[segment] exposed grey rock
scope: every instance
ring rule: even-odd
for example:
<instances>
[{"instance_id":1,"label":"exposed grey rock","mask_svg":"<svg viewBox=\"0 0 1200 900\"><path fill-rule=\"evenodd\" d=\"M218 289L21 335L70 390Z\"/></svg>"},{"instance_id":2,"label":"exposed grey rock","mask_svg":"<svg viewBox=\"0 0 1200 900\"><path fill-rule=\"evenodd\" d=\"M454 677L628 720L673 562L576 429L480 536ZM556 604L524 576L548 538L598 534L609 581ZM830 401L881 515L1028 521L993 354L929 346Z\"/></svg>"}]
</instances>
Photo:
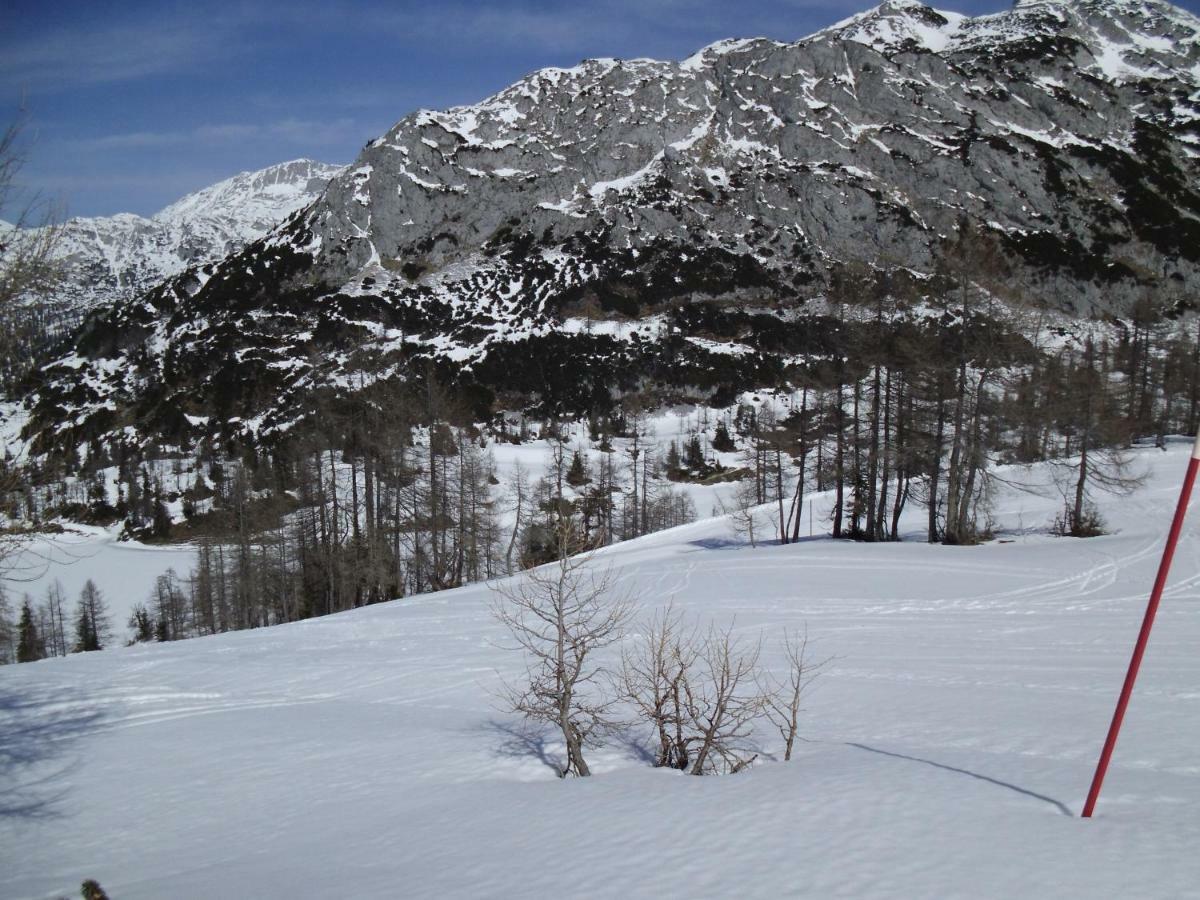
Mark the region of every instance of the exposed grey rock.
<instances>
[{"instance_id":1,"label":"exposed grey rock","mask_svg":"<svg viewBox=\"0 0 1200 900\"><path fill-rule=\"evenodd\" d=\"M720 42L681 62L591 60L571 69L540 70L476 106L412 113L367 147L311 206L221 265L196 268L137 301L118 304L95 317L79 338L76 353L47 369L33 417L44 447L132 426L143 435L278 434L303 414L315 389L358 385L397 374L421 357L481 387L526 397L563 389L573 409L640 380L760 379L774 365L761 347L715 351L700 334L679 334L663 315L707 297L756 306L794 324L807 298L819 295L830 264L848 260L897 263L919 272L933 266L932 249L964 219L998 235L1017 260L1017 277L1028 291L1073 314L1121 313L1147 288L1181 291L1195 285L1199 259L1200 21L1160 0L1028 0L1001 14L970 19L903 0L889 3L793 44L757 39Z\"/></svg>"},{"instance_id":2,"label":"exposed grey rock","mask_svg":"<svg viewBox=\"0 0 1200 900\"><path fill-rule=\"evenodd\" d=\"M1123 307L1129 272L1192 277L1200 251L1177 228L1196 234L1197 20L1161 2L1028 2L1005 14L969 19L900 0L891 3L792 45L757 39L716 44L682 63L600 60L569 70L540 71L477 106L440 113L419 110L370 145L307 217L306 226L320 241L310 277L332 288L391 261L435 270L470 257L508 221L553 242L606 227L615 246L635 246L658 239L732 241L743 252L753 253L754 232L783 236L806 247L813 260L888 257L927 267L931 238L949 233L961 215L992 226L1025 250L1034 271L1055 262L1075 268L1065 302L1080 312ZM1157 190L1172 224L1158 229L1129 194ZM1068 259L1032 252L1039 245L1070 247L1090 258ZM663 195L664 204L646 202L650 191Z\"/></svg>"}]
</instances>

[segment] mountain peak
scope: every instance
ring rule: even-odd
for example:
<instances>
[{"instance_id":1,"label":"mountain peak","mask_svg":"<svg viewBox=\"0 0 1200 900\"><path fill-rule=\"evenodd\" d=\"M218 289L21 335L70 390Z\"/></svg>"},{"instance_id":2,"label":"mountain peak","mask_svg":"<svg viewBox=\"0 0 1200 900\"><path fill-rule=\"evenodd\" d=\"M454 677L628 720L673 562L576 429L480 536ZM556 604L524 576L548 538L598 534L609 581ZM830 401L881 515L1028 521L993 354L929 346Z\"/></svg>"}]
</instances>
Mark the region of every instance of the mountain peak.
<instances>
[{"instance_id":1,"label":"mountain peak","mask_svg":"<svg viewBox=\"0 0 1200 900\"><path fill-rule=\"evenodd\" d=\"M183 222L200 216L218 216L252 222L257 230L264 231L312 198L330 179L345 168L304 159L297 159L269 166L261 170L245 171L186 196L164 208L152 217L155 222Z\"/></svg>"},{"instance_id":2,"label":"mountain peak","mask_svg":"<svg viewBox=\"0 0 1200 900\"><path fill-rule=\"evenodd\" d=\"M819 36L832 35L844 40L865 44L885 53L907 50L913 50L938 53L950 47L965 17L957 13L940 11L915 0L886 0L877 7L847 19L818 34Z\"/></svg>"},{"instance_id":3,"label":"mountain peak","mask_svg":"<svg viewBox=\"0 0 1200 900\"><path fill-rule=\"evenodd\" d=\"M975 18L936 9L915 0L886 0L878 6L818 33L813 40L829 36L866 45L886 55L904 52L982 55L1001 47L1015 47L1064 38L1085 48L1092 59L1079 62L1107 80L1125 82L1168 79L1183 71L1200 77L1200 19L1162 0L1020 0L1011 9Z\"/></svg>"},{"instance_id":4,"label":"mountain peak","mask_svg":"<svg viewBox=\"0 0 1200 900\"><path fill-rule=\"evenodd\" d=\"M107 217L75 218L65 223L58 252L69 274L61 298L65 305L79 311L140 293L192 266L217 261L268 232L295 211L311 203L343 168L306 159L298 159L238 174L179 199L150 218L124 212Z\"/></svg>"},{"instance_id":5,"label":"mountain peak","mask_svg":"<svg viewBox=\"0 0 1200 900\"><path fill-rule=\"evenodd\" d=\"M187 274L91 319L74 355L48 374L36 403L86 438L112 427L112 409L145 410L142 434L188 435L195 426L179 409L211 415L230 436L283 434L303 415L313 392L390 377L400 366L445 365L465 391L513 392L544 409L592 410L654 368L691 390L716 371L726 381L761 377L759 346L712 349L710 320L695 317L683 347L667 317L705 303L738 310L779 310L789 323L816 307L836 265L847 260L895 259L916 273L933 270L940 245L966 221L1003 244L1022 283L1063 312L1122 314L1152 277L1168 291L1200 278L1199 104L1196 29L1167 5L1129 0L1025 3L997 14L970 18L906 0L891 0L836 27L787 45L755 38L718 42L681 62L602 59L534 73L473 106L409 114L371 144L307 208L223 263ZM152 223L192 238L218 197L242 212L269 201L306 173L304 160L236 177L171 206ZM102 398L75 398L83 356Z\"/></svg>"}]
</instances>

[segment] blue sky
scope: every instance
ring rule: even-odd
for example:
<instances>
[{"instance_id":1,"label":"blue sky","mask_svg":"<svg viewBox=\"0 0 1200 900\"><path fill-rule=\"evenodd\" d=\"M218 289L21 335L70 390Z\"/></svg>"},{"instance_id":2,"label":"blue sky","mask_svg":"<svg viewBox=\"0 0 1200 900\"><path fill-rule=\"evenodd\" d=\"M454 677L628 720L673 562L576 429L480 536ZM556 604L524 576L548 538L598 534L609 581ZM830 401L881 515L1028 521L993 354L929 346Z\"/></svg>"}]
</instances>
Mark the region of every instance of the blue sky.
<instances>
[{"instance_id":1,"label":"blue sky","mask_svg":"<svg viewBox=\"0 0 1200 900\"><path fill-rule=\"evenodd\" d=\"M230 2L3 0L0 10L0 122L10 121L23 102L27 110L25 187L60 203L69 215L106 215L125 210L149 215L184 194L241 171L304 156L331 162L350 162L363 145L413 109L475 102L542 65L570 65L590 56L680 58L719 38L761 35L791 41L872 5L871 0L768 0L741 4L724 0L500 0L428 2ZM1009 0L946 0L932 5L974 15L1009 7ZM1200 0L1179 4L1198 13Z\"/></svg>"}]
</instances>

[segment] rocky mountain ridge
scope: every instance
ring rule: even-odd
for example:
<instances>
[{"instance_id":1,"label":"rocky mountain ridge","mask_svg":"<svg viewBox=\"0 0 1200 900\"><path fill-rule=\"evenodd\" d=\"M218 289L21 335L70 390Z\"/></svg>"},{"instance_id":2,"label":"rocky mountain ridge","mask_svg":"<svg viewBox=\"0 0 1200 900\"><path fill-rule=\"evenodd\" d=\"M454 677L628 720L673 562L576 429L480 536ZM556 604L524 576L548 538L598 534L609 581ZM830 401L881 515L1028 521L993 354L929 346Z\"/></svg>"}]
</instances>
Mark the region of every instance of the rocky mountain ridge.
<instances>
[{"instance_id":1,"label":"rocky mountain ridge","mask_svg":"<svg viewBox=\"0 0 1200 900\"><path fill-rule=\"evenodd\" d=\"M905 0L890 2L795 43L758 39L720 42L681 62L591 60L571 69L542 69L475 106L412 113L368 146L317 201L221 264L195 267L144 296L100 310L81 331L73 352L46 367L33 398L31 431L44 451L120 433L142 442L277 438L310 413L314 396L435 369L467 393L480 409L532 405L578 414L648 383L691 397L781 380L798 359L823 352L821 304L832 270L849 261L931 272L938 247L967 225L994 238L1014 263L1010 280L1032 301L1067 314L1123 314L1147 291L1185 295L1200 273L1200 21L1160 0L1026 0L1005 13L968 19Z\"/></svg>"},{"instance_id":2,"label":"rocky mountain ridge","mask_svg":"<svg viewBox=\"0 0 1200 900\"><path fill-rule=\"evenodd\" d=\"M76 217L64 223L56 254L66 270L62 290L57 297L58 305L78 313L137 296L193 266L219 261L270 231L292 213L312 202L343 167L302 159L239 174L184 197L149 218L128 213L104 217Z\"/></svg>"}]
</instances>

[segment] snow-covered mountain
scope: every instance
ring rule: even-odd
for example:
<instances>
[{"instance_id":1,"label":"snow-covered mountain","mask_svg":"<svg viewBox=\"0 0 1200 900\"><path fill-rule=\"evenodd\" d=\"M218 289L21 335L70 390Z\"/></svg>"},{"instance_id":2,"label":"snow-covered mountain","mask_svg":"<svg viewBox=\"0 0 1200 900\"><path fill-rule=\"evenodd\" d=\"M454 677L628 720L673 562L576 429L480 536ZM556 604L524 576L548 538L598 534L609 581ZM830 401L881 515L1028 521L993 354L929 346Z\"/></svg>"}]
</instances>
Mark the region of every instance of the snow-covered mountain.
<instances>
[{"instance_id":1,"label":"snow-covered mountain","mask_svg":"<svg viewBox=\"0 0 1200 900\"><path fill-rule=\"evenodd\" d=\"M937 248L965 222L998 240L1016 264L1008 291L1068 313L1123 312L1146 290L1184 297L1200 273L1200 21L1161 0L1024 0L1007 12L970 19L904 0L890 2L793 44L761 39L722 41L680 62L598 59L567 69L542 69L475 106L412 113L370 144L315 203L222 264L197 267L141 298L114 304L91 319L71 353L50 366L32 403L39 447L47 449L133 427L145 440L280 433L309 410L315 391L359 386L433 364L484 408L497 396L580 415L646 383L690 398L777 381L798 355L826 352L819 300L836 265L854 260L931 271Z\"/></svg>"},{"instance_id":2,"label":"snow-covered mountain","mask_svg":"<svg viewBox=\"0 0 1200 900\"><path fill-rule=\"evenodd\" d=\"M781 737L764 722L753 734L761 754L748 773L701 779L650 767L652 729L631 724L589 755L595 777L560 781L554 776L564 748L550 731L527 730L497 702L500 680L525 677L524 660L489 612L495 581L287 625L0 667L0 896L73 897L84 878L96 878L113 898L267 897L852 898L1190 897L1200 879L1197 763L1200 618L1200 532L1186 528L1136 692L1094 821L1077 820L1158 561L1165 519L1187 461L1186 446L1137 454L1152 477L1135 496L1101 499L1115 533L1085 541L1036 533L1059 510L1060 498L1029 493L1029 472L1009 471L997 501L998 542L975 548L924 545L920 509L910 512L911 543L865 544L825 539L750 548L718 518L606 548L592 564L610 573L646 618L669 603L695 625L735 626L747 641L764 632L762 665L777 677L787 676L778 638L784 627L807 627L812 660L835 657L805 698L796 757L783 763ZM818 494L818 520L833 498Z\"/></svg>"},{"instance_id":3,"label":"snow-covered mountain","mask_svg":"<svg viewBox=\"0 0 1200 900\"><path fill-rule=\"evenodd\" d=\"M717 43L681 63L594 60L572 70L543 69L475 107L410 115L367 149L304 220L273 243L312 258L314 272L332 289L367 274L395 282L395 267L441 272L450 263L468 263L472 275L496 271L477 257L482 246L503 247L503 230L558 250L573 236L601 234L609 251L651 248L658 242L724 249L770 270L808 274L824 260L894 255L914 265L928 261L930 237L947 232L963 214L991 227L1039 264L1032 245L1080 250L1058 264L1077 268L1076 303L1095 302L1134 267L1156 263L1191 275L1199 253L1185 238L1197 234L1194 162L1200 142L1200 21L1158 0L1035 0L998 15L969 19L903 0L890 3L792 45L761 39ZM591 281L582 256L567 249L550 290ZM457 270L443 279L454 296L472 293ZM1169 207L1143 218L1141 205Z\"/></svg>"},{"instance_id":4,"label":"snow-covered mountain","mask_svg":"<svg viewBox=\"0 0 1200 900\"><path fill-rule=\"evenodd\" d=\"M74 218L64 224L57 254L67 270L58 300L73 310L83 312L98 306L139 295L192 266L218 261L268 232L295 211L311 203L343 168L303 159L275 165L253 172L244 172L180 199L150 218L125 213L108 217Z\"/></svg>"}]
</instances>

